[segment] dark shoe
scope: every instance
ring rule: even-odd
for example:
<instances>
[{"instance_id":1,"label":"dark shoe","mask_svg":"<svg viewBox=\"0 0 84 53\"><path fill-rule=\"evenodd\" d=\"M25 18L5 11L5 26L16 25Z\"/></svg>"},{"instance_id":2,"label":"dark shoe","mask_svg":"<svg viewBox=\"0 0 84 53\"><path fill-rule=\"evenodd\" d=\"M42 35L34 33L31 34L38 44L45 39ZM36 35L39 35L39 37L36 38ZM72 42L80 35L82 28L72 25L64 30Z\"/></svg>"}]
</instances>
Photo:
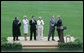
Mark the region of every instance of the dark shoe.
<instances>
[{"instance_id":1,"label":"dark shoe","mask_svg":"<svg viewBox=\"0 0 84 53\"><path fill-rule=\"evenodd\" d=\"M57 42L61 42L59 39Z\"/></svg>"},{"instance_id":2,"label":"dark shoe","mask_svg":"<svg viewBox=\"0 0 84 53\"><path fill-rule=\"evenodd\" d=\"M35 38L34 40L36 40Z\"/></svg>"},{"instance_id":3,"label":"dark shoe","mask_svg":"<svg viewBox=\"0 0 84 53\"><path fill-rule=\"evenodd\" d=\"M15 39L18 41L19 41L19 39Z\"/></svg>"},{"instance_id":4,"label":"dark shoe","mask_svg":"<svg viewBox=\"0 0 84 53\"><path fill-rule=\"evenodd\" d=\"M14 38L13 41L15 41Z\"/></svg>"},{"instance_id":5,"label":"dark shoe","mask_svg":"<svg viewBox=\"0 0 84 53\"><path fill-rule=\"evenodd\" d=\"M50 41L49 38L48 41Z\"/></svg>"},{"instance_id":6,"label":"dark shoe","mask_svg":"<svg viewBox=\"0 0 84 53\"><path fill-rule=\"evenodd\" d=\"M51 41L56 41L54 39Z\"/></svg>"}]
</instances>

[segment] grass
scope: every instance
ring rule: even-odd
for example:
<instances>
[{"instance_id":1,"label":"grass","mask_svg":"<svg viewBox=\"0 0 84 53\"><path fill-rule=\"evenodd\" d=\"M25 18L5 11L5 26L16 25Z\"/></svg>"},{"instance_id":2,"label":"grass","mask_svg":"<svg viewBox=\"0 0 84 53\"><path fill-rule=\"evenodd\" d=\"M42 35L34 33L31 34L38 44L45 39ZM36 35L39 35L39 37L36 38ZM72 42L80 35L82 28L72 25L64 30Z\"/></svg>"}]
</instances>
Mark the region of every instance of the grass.
<instances>
[{"instance_id":1,"label":"grass","mask_svg":"<svg viewBox=\"0 0 84 53\"><path fill-rule=\"evenodd\" d=\"M60 15L63 22L63 25L66 26L67 26L67 30L64 31L64 36L67 36L65 35L70 34L72 36L81 40L83 40L83 2L81 1L1 1L1 38L3 37L7 37L12 36L12 23L15 17L17 16L21 22L22 23L21 28L21 36L23 36L23 25L22 20L24 15L27 15L27 19L30 20L32 15L33 15L37 18L35 19L38 20L38 17L41 16L42 16L42 20L43 19L45 24L44 27L44 36L48 36L49 30L49 22L51 18L52 14L53 15L55 16L55 20L57 21L56 16L59 15ZM55 36L58 36L57 31L55 31ZM28 28L28 32L30 32L30 25ZM30 36L30 33L28 33L28 36Z\"/></svg>"},{"instance_id":2,"label":"grass","mask_svg":"<svg viewBox=\"0 0 84 53\"><path fill-rule=\"evenodd\" d=\"M14 50L16 51L12 50L4 50L6 51L2 50L1 52L83 52L83 50Z\"/></svg>"}]
</instances>

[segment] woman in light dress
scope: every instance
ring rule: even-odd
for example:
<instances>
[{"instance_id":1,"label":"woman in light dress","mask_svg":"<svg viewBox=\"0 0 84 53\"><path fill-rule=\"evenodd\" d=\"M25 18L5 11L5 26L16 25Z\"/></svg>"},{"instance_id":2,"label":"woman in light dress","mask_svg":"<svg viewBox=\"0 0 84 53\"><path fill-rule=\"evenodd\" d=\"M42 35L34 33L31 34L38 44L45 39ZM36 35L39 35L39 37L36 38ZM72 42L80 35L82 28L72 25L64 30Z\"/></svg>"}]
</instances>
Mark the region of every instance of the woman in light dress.
<instances>
[{"instance_id":1,"label":"woman in light dress","mask_svg":"<svg viewBox=\"0 0 84 53\"><path fill-rule=\"evenodd\" d=\"M24 16L23 22L24 26L24 34L25 42L27 39L28 27L29 21L27 20L27 16Z\"/></svg>"},{"instance_id":2,"label":"woman in light dress","mask_svg":"<svg viewBox=\"0 0 84 53\"><path fill-rule=\"evenodd\" d=\"M38 22L37 20L38 30L38 40L40 40L40 37L42 41L43 39L43 28L44 22L41 17L40 15Z\"/></svg>"}]
</instances>

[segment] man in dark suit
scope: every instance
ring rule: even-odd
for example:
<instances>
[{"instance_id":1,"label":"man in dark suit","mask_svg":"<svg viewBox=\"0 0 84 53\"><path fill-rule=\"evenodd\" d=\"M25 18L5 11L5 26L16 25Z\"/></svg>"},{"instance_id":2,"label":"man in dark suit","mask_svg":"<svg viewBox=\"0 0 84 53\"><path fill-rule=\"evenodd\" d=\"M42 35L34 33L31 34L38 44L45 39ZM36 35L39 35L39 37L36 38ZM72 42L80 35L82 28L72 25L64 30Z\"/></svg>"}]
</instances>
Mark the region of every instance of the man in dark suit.
<instances>
[{"instance_id":1,"label":"man in dark suit","mask_svg":"<svg viewBox=\"0 0 84 53\"><path fill-rule=\"evenodd\" d=\"M34 32L34 40L36 40L36 27L37 23L35 19L35 16L32 16L32 20L29 21L30 27L30 40L32 40L32 35Z\"/></svg>"},{"instance_id":2,"label":"man in dark suit","mask_svg":"<svg viewBox=\"0 0 84 53\"><path fill-rule=\"evenodd\" d=\"M57 26L57 30L59 38L58 42L64 42L63 32L63 28L62 21L60 18L60 16L57 16L57 21L58 19L56 26Z\"/></svg>"},{"instance_id":3,"label":"man in dark suit","mask_svg":"<svg viewBox=\"0 0 84 53\"><path fill-rule=\"evenodd\" d=\"M55 28L56 22L54 17L53 15L50 21L49 31L48 40L49 42L50 40L51 34L52 36L52 41L55 41L54 36Z\"/></svg>"},{"instance_id":4,"label":"man in dark suit","mask_svg":"<svg viewBox=\"0 0 84 53\"><path fill-rule=\"evenodd\" d=\"M15 40L19 40L18 37L19 36L21 35L20 30L21 23L19 22L18 17L15 17L15 21L14 19L12 26L13 38L14 42Z\"/></svg>"}]
</instances>

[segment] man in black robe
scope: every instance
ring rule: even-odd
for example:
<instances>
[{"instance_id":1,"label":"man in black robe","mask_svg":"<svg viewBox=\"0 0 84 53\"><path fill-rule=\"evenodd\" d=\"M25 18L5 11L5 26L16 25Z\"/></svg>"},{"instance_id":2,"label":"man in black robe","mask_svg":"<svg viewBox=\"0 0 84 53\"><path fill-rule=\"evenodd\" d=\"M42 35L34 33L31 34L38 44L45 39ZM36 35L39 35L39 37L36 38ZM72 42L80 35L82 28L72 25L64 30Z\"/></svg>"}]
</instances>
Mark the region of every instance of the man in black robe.
<instances>
[{"instance_id":1,"label":"man in black robe","mask_svg":"<svg viewBox=\"0 0 84 53\"><path fill-rule=\"evenodd\" d=\"M21 23L19 21L17 17L15 17L15 20L13 20L12 30L13 34L13 40L16 41L14 40L19 40L18 37L19 36L21 35L20 30Z\"/></svg>"},{"instance_id":2,"label":"man in black robe","mask_svg":"<svg viewBox=\"0 0 84 53\"><path fill-rule=\"evenodd\" d=\"M34 32L34 40L36 40L36 27L37 23L35 19L35 16L32 16L32 20L29 21L30 27L30 40L32 40L32 35Z\"/></svg>"}]
</instances>

